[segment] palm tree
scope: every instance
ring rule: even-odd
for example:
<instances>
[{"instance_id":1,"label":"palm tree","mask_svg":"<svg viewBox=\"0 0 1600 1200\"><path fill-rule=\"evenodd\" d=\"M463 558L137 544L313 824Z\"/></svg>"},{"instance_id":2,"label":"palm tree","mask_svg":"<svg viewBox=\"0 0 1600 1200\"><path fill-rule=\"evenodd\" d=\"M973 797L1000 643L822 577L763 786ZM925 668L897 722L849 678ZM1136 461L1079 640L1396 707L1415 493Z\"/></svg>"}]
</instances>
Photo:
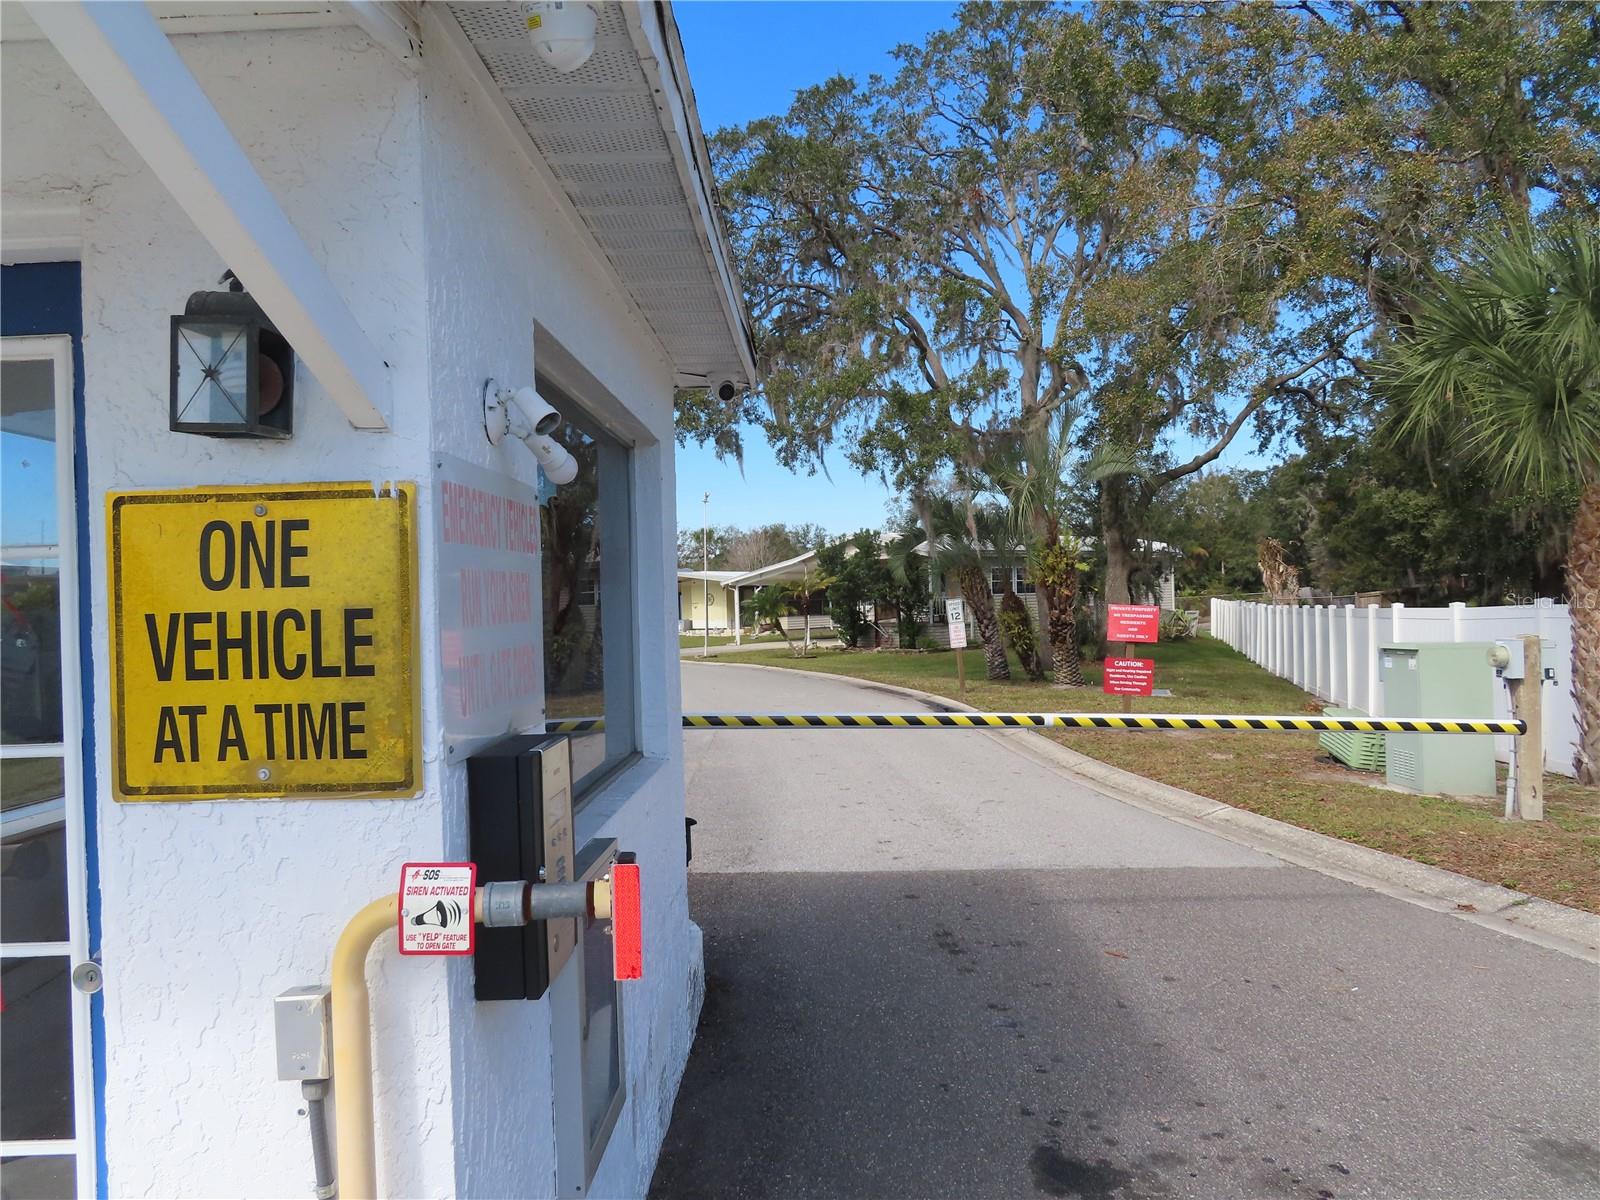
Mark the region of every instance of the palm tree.
<instances>
[{"instance_id":1,"label":"palm tree","mask_svg":"<svg viewBox=\"0 0 1600 1200\"><path fill-rule=\"evenodd\" d=\"M799 607L804 622L803 635L803 644L806 650L810 649L811 641L810 612L813 594L821 586L818 579L814 579L807 567L801 578L783 585L786 594L791 603Z\"/></svg>"},{"instance_id":2,"label":"palm tree","mask_svg":"<svg viewBox=\"0 0 1600 1200\"><path fill-rule=\"evenodd\" d=\"M1009 538L1027 547L1030 572L1039 595L1051 653L1054 683L1065 686L1083 687L1075 616L1082 548L1068 523L1071 477L1075 466L1072 430L1078 414L1070 409L1061 409L1009 446L993 453L987 472L997 490L1006 497L1010 515Z\"/></svg>"},{"instance_id":3,"label":"palm tree","mask_svg":"<svg viewBox=\"0 0 1600 1200\"><path fill-rule=\"evenodd\" d=\"M788 614L790 604L789 599L784 589L773 584L758 589L748 603L748 608L757 624L758 631L761 622L772 620L792 653L793 649L789 636L783 624L782 617Z\"/></svg>"},{"instance_id":4,"label":"palm tree","mask_svg":"<svg viewBox=\"0 0 1600 1200\"><path fill-rule=\"evenodd\" d=\"M1529 225L1491 233L1474 242L1453 277L1433 275L1410 298L1409 321L1373 364L1378 385L1392 403L1387 434L1423 448L1447 446L1457 458L1487 471L1507 494L1578 492L1565 573L1573 636L1572 678L1579 723L1576 771L1580 783L1600 784L1600 232L1575 223L1536 229Z\"/></svg>"},{"instance_id":5,"label":"palm tree","mask_svg":"<svg viewBox=\"0 0 1600 1200\"><path fill-rule=\"evenodd\" d=\"M987 514L968 493L958 499L947 496L933 497L928 502L934 538L927 551L936 575L953 574L976 624L984 647L987 677L994 681L1010 680L1010 671L989 584L984 554L990 547L980 535L979 523L988 524Z\"/></svg>"},{"instance_id":6,"label":"palm tree","mask_svg":"<svg viewBox=\"0 0 1600 1200\"><path fill-rule=\"evenodd\" d=\"M927 537L915 526L903 530L889 539L884 547L886 567L889 579L889 592L885 599L895 609L896 637L900 648L913 648L922 633L921 612L928 610L931 586L929 558L920 551Z\"/></svg>"}]
</instances>

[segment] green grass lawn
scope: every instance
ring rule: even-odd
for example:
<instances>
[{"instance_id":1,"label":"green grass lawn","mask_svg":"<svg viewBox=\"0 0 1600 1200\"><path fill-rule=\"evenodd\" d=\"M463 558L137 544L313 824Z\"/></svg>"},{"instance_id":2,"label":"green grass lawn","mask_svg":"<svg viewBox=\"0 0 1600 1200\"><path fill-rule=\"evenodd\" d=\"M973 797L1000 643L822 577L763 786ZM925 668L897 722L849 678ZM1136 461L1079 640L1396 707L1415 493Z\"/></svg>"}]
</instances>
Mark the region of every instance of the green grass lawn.
<instances>
[{"instance_id":1,"label":"green grass lawn","mask_svg":"<svg viewBox=\"0 0 1600 1200\"><path fill-rule=\"evenodd\" d=\"M1600 788L1582 788L1561 776L1547 775L1545 822L1507 822L1499 816L1502 801L1416 796L1383 788L1383 777L1348 770L1320 749L1315 734L1087 731L1043 733L1081 753L1159 781L1300 826L1600 913ZM1188 642L1156 644L1140 653L1155 660L1155 686L1172 689L1172 697L1133 698L1133 712L1321 713L1320 702L1220 643L1205 637ZM782 648L737 656L739 661L846 675L957 697L955 652L907 653L819 649L811 658L797 659ZM1014 662L1012 682L988 682L981 649L965 653L969 704L990 711L1120 711L1122 700L1100 692L1100 664L1084 664L1088 688L1070 689L1023 681Z\"/></svg>"}]
</instances>

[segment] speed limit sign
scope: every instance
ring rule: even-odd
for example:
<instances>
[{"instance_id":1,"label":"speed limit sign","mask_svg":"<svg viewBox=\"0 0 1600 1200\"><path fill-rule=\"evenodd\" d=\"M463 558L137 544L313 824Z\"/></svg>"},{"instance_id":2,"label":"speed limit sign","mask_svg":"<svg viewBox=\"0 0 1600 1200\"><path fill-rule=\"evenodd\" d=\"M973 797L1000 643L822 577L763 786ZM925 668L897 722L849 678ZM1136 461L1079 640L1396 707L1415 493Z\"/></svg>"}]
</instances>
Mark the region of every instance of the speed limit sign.
<instances>
[{"instance_id":1,"label":"speed limit sign","mask_svg":"<svg viewBox=\"0 0 1600 1200\"><path fill-rule=\"evenodd\" d=\"M949 633L949 644L951 649L964 649L967 645L965 622L965 608L963 599L947 599L945 603Z\"/></svg>"}]
</instances>

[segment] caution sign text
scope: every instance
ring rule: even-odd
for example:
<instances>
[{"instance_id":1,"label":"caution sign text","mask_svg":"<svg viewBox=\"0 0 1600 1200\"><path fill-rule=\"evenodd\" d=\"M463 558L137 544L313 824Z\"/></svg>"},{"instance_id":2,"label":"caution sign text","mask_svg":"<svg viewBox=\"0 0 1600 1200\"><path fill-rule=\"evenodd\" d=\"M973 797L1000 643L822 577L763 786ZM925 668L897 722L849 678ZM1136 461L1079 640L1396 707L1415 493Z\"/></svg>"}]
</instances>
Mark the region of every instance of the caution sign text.
<instances>
[{"instance_id":1,"label":"caution sign text","mask_svg":"<svg viewBox=\"0 0 1600 1200\"><path fill-rule=\"evenodd\" d=\"M108 494L115 789L118 800L138 801L334 795L411 796L419 790L416 677L416 549L414 484L318 483Z\"/></svg>"}]
</instances>

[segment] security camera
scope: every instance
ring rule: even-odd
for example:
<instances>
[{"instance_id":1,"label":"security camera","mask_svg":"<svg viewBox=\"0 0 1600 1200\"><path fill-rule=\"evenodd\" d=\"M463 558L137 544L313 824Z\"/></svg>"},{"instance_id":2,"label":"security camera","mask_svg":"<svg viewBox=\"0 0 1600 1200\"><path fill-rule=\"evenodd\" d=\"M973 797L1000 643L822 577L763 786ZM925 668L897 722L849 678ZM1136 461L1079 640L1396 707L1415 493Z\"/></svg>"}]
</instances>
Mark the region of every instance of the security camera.
<instances>
[{"instance_id":1,"label":"security camera","mask_svg":"<svg viewBox=\"0 0 1600 1200\"><path fill-rule=\"evenodd\" d=\"M572 455L561 445L548 437L536 435L524 439L550 481L559 486L572 482L577 476L578 464Z\"/></svg>"},{"instance_id":2,"label":"security camera","mask_svg":"<svg viewBox=\"0 0 1600 1200\"><path fill-rule=\"evenodd\" d=\"M547 437L559 428L563 419L559 411L547 401L532 387L524 387L517 390L513 399L531 425L533 433Z\"/></svg>"},{"instance_id":3,"label":"security camera","mask_svg":"<svg viewBox=\"0 0 1600 1200\"><path fill-rule=\"evenodd\" d=\"M491 445L499 446L509 434L523 441L534 455L549 480L558 485L569 483L577 476L578 464L571 454L550 436L563 424L561 414L532 387L516 389L502 388L492 378L485 382L483 393L484 421L486 434Z\"/></svg>"},{"instance_id":4,"label":"security camera","mask_svg":"<svg viewBox=\"0 0 1600 1200\"><path fill-rule=\"evenodd\" d=\"M533 47L542 60L559 73L566 74L577 70L589 60L595 48L597 16L590 4L579 0L525 0L519 7Z\"/></svg>"},{"instance_id":5,"label":"security camera","mask_svg":"<svg viewBox=\"0 0 1600 1200\"><path fill-rule=\"evenodd\" d=\"M725 379L717 383L714 390L717 399L724 404L731 403L739 393L738 385L734 381Z\"/></svg>"}]
</instances>

